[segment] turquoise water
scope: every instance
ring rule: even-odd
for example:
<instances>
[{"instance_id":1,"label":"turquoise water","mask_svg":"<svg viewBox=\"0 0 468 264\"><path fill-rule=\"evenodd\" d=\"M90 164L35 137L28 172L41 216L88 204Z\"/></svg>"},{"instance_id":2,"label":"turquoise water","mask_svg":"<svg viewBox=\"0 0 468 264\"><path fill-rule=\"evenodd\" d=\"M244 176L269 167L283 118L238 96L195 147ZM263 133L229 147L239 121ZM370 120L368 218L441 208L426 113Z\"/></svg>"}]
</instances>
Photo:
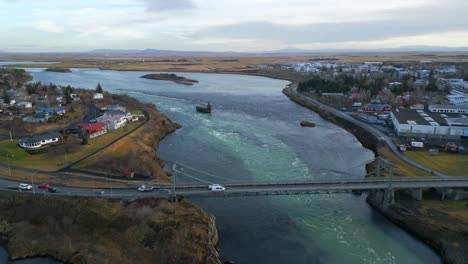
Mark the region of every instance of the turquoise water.
<instances>
[{"instance_id":1,"label":"turquoise water","mask_svg":"<svg viewBox=\"0 0 468 264\"><path fill-rule=\"evenodd\" d=\"M163 159L179 162L220 177L216 178L183 168L184 172L204 181L217 183L241 181L291 180L345 178L362 178L365 174L365 163L373 158L373 153L362 146L352 134L323 120L316 114L291 102L281 91L288 82L260 77L216 74L179 73L185 77L200 81L195 86L185 86L165 81L146 80L138 77L149 72L122 72L91 69L74 69L72 74L45 72L41 69L27 69L33 73L33 80L93 89L99 81L105 90L115 93L126 93L142 101L156 104L157 108L182 125L181 129L169 136L161 143L158 153ZM365 201L365 196L354 196L350 194L275 196L198 199L193 201L216 216L221 237L219 251L223 260L232 260L239 263L440 263L440 259L430 248L418 241L371 209ZM194 109L197 103L210 101L215 109L211 115L197 113ZM317 124L316 128L303 128L298 125L304 118ZM179 176L177 182L194 182L189 177Z\"/></svg>"}]
</instances>

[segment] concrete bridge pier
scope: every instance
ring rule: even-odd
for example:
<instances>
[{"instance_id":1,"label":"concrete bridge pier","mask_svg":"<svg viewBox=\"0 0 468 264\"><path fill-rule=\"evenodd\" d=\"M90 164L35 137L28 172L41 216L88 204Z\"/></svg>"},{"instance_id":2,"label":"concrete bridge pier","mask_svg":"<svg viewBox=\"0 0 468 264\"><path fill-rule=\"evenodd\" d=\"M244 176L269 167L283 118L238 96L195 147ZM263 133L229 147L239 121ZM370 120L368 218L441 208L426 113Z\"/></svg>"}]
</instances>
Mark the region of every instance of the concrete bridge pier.
<instances>
[{"instance_id":1,"label":"concrete bridge pier","mask_svg":"<svg viewBox=\"0 0 468 264\"><path fill-rule=\"evenodd\" d=\"M394 194L394 190L392 189L384 189L382 190L371 190L369 193L369 194L375 202L377 202L384 207L387 207L392 205L395 203Z\"/></svg>"},{"instance_id":2,"label":"concrete bridge pier","mask_svg":"<svg viewBox=\"0 0 468 264\"><path fill-rule=\"evenodd\" d=\"M423 200L423 193L421 188L417 188L419 189L407 189L403 191L405 192L413 198L414 200L421 201Z\"/></svg>"}]
</instances>

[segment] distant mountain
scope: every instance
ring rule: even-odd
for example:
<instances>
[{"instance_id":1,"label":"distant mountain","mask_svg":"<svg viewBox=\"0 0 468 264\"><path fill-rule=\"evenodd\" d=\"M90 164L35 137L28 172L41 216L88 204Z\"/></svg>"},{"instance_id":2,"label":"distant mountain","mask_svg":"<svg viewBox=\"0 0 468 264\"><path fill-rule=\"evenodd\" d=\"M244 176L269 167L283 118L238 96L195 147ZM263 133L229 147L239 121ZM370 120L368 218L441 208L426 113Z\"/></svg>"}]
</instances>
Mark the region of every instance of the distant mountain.
<instances>
[{"instance_id":1,"label":"distant mountain","mask_svg":"<svg viewBox=\"0 0 468 264\"><path fill-rule=\"evenodd\" d=\"M137 54L160 55L206 55L229 54L242 54L244 53L232 52L222 52L200 51L184 51L168 50L146 49L145 50L129 49L124 50L118 49L96 49L98 50L94 50L84 53L95 54Z\"/></svg>"},{"instance_id":2,"label":"distant mountain","mask_svg":"<svg viewBox=\"0 0 468 264\"><path fill-rule=\"evenodd\" d=\"M403 46L396 48L391 48L369 49L318 49L312 50L300 49L292 47L284 49L271 51L261 52L264 54L289 54L320 53L327 52L334 53L332 52L341 53L357 52L355 53L364 52L425 52L468 52L468 47L455 47L437 46L433 46L417 45L415 46Z\"/></svg>"}]
</instances>

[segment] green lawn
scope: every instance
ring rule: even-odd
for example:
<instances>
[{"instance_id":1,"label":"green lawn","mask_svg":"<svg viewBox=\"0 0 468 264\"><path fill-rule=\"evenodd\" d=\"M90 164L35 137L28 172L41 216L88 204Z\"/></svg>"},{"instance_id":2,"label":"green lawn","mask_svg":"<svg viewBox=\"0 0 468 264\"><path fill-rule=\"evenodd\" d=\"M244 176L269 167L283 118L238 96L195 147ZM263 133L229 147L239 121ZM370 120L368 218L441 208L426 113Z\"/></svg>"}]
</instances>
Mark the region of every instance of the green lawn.
<instances>
[{"instance_id":1,"label":"green lawn","mask_svg":"<svg viewBox=\"0 0 468 264\"><path fill-rule=\"evenodd\" d=\"M447 153L443 152L436 156L432 156L426 151L406 151L405 154L417 162L435 170L439 171L445 174L453 176L468 176L468 155L464 155L452 153Z\"/></svg>"},{"instance_id":2,"label":"green lawn","mask_svg":"<svg viewBox=\"0 0 468 264\"><path fill-rule=\"evenodd\" d=\"M130 113L133 115L143 115L143 111L138 109L134 109L129 111L131 112Z\"/></svg>"},{"instance_id":3,"label":"green lawn","mask_svg":"<svg viewBox=\"0 0 468 264\"><path fill-rule=\"evenodd\" d=\"M117 130L110 131L106 134L89 140L88 145L84 146L83 150L73 153L53 158L47 153L31 155L23 149L17 146L18 142L17 140L9 141L11 140L0 140L0 161L7 162L9 161L11 165L48 171L52 171L57 170L101 148L113 141L127 132L136 128L140 123L132 123L125 127Z\"/></svg>"},{"instance_id":4,"label":"green lawn","mask_svg":"<svg viewBox=\"0 0 468 264\"><path fill-rule=\"evenodd\" d=\"M399 176L430 176L430 174L411 165L403 161L392 152L391 152L389 148L385 146L386 147L379 147L378 151L380 155L382 155L384 159L393 163L394 165L393 169L394 175Z\"/></svg>"}]
</instances>

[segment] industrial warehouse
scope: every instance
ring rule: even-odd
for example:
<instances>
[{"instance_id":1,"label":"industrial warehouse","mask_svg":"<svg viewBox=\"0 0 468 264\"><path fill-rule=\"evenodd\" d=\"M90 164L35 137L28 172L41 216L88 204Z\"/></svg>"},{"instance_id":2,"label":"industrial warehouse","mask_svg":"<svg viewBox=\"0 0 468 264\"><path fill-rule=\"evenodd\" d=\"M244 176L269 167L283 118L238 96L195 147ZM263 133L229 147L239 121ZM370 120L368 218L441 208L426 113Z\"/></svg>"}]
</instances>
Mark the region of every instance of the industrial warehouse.
<instances>
[{"instance_id":1,"label":"industrial warehouse","mask_svg":"<svg viewBox=\"0 0 468 264\"><path fill-rule=\"evenodd\" d=\"M429 110L401 109L395 111L391 113L391 117L396 133L400 136L416 136L432 138L449 138L458 139L464 137L468 137L468 106L442 105L429 105Z\"/></svg>"}]
</instances>

